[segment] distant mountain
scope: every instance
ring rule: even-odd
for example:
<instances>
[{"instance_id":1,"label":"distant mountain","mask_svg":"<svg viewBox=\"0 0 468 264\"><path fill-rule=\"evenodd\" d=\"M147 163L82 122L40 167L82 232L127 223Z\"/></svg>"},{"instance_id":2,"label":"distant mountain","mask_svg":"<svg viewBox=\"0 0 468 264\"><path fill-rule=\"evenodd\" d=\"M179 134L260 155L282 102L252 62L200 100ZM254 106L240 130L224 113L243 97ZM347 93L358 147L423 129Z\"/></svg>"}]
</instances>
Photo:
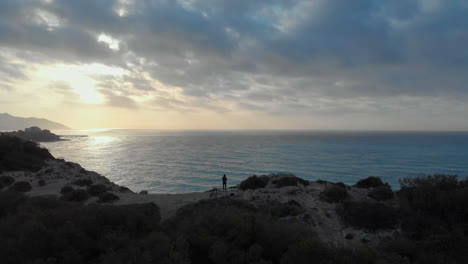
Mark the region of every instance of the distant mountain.
<instances>
[{"instance_id":1,"label":"distant mountain","mask_svg":"<svg viewBox=\"0 0 468 264\"><path fill-rule=\"evenodd\" d=\"M43 129L56 130L61 130L70 129L70 128L62 124L45 119L41 118L33 118L35 117L28 118L16 117L11 115L7 113L2 113L4 114L0 114L0 130L17 130L24 129L30 127L35 126L39 127Z\"/></svg>"}]
</instances>

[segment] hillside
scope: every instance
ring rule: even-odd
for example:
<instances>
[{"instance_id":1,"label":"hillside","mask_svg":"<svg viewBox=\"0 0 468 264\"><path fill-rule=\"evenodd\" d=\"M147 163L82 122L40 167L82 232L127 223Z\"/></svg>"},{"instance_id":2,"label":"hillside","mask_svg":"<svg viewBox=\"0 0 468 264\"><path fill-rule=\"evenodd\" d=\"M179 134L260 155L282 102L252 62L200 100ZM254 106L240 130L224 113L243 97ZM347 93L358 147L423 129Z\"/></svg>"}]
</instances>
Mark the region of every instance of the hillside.
<instances>
[{"instance_id":1,"label":"hillside","mask_svg":"<svg viewBox=\"0 0 468 264\"><path fill-rule=\"evenodd\" d=\"M7 113L2 113L4 114L0 114L0 130L18 130L34 126L40 127L44 129L55 130L61 130L70 129L70 128L62 124L45 119L32 117L28 118L18 117L13 116Z\"/></svg>"}]
</instances>

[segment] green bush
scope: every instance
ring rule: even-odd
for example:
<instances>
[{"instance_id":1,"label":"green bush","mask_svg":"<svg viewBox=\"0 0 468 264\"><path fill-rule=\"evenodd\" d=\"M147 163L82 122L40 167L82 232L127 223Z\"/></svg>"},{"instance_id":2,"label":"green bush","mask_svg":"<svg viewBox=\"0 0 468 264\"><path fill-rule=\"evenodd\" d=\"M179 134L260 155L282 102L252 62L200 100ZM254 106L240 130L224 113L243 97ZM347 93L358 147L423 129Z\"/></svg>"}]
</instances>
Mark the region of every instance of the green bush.
<instances>
[{"instance_id":1,"label":"green bush","mask_svg":"<svg viewBox=\"0 0 468 264\"><path fill-rule=\"evenodd\" d=\"M261 176L259 177L255 175L253 175L240 183L239 185L239 189L243 190L252 189L258 189L263 188L267 185L269 181L269 177L267 176Z\"/></svg>"},{"instance_id":2,"label":"green bush","mask_svg":"<svg viewBox=\"0 0 468 264\"><path fill-rule=\"evenodd\" d=\"M10 190L13 190L19 192L27 192L31 190L32 188L31 184L29 182L21 181L17 181L19 182L15 182L10 188Z\"/></svg>"},{"instance_id":3,"label":"green bush","mask_svg":"<svg viewBox=\"0 0 468 264\"><path fill-rule=\"evenodd\" d=\"M309 185L310 184L309 181L302 179L293 175L291 176L282 177L278 179L277 179L272 182L273 183L279 188L287 186L297 186L299 183L305 186Z\"/></svg>"},{"instance_id":4,"label":"green bush","mask_svg":"<svg viewBox=\"0 0 468 264\"><path fill-rule=\"evenodd\" d=\"M323 191L319 194L319 198L324 201L331 203L337 203L345 200L348 196L347 190L337 185L333 185L329 186Z\"/></svg>"},{"instance_id":5,"label":"green bush","mask_svg":"<svg viewBox=\"0 0 468 264\"><path fill-rule=\"evenodd\" d=\"M337 206L337 211L340 216L345 223L357 228L367 229L373 231L380 229L391 229L396 228L399 222L400 218L397 210L393 208L380 203L360 202L344 202Z\"/></svg>"},{"instance_id":6,"label":"green bush","mask_svg":"<svg viewBox=\"0 0 468 264\"><path fill-rule=\"evenodd\" d=\"M121 198L113 193L107 191L99 195L99 197L98 202L103 203L110 203L120 199Z\"/></svg>"},{"instance_id":7,"label":"green bush","mask_svg":"<svg viewBox=\"0 0 468 264\"><path fill-rule=\"evenodd\" d=\"M373 189L368 193L368 197L378 201L383 201L393 199L394 195L394 194L390 186L380 186Z\"/></svg>"},{"instance_id":8,"label":"green bush","mask_svg":"<svg viewBox=\"0 0 468 264\"><path fill-rule=\"evenodd\" d=\"M96 185L92 185L87 188L88 193L92 196L98 196L108 191L109 189L108 187L102 184L94 184Z\"/></svg>"},{"instance_id":9,"label":"green bush","mask_svg":"<svg viewBox=\"0 0 468 264\"><path fill-rule=\"evenodd\" d=\"M363 188L373 188L383 186L387 186L388 184L382 182L382 180L378 177L367 177L369 178L359 180L354 186L354 187Z\"/></svg>"}]
</instances>

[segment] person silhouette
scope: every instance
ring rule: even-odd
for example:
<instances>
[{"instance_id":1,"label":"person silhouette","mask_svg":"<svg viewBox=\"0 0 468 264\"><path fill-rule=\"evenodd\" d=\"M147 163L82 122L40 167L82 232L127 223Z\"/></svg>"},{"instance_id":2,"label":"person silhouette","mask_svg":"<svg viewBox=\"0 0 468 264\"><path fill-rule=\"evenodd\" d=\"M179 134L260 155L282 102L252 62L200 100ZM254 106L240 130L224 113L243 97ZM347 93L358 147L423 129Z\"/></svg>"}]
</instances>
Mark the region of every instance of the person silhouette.
<instances>
[{"instance_id":1,"label":"person silhouette","mask_svg":"<svg viewBox=\"0 0 468 264\"><path fill-rule=\"evenodd\" d=\"M224 174L222 178L223 184L223 190L226 190L227 178L225 174Z\"/></svg>"}]
</instances>

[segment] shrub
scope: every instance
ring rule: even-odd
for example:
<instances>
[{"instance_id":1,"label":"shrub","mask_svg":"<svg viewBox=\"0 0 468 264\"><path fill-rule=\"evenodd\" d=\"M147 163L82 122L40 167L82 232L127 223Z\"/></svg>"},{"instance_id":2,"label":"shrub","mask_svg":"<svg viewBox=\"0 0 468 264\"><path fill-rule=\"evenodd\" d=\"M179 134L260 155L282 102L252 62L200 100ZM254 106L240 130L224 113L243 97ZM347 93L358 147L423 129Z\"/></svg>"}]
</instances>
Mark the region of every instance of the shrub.
<instances>
[{"instance_id":1,"label":"shrub","mask_svg":"<svg viewBox=\"0 0 468 264\"><path fill-rule=\"evenodd\" d=\"M74 202L82 202L88 199L89 198L89 194L84 190L80 189L72 189L72 190L65 193L61 196L61 199L65 201Z\"/></svg>"},{"instance_id":2,"label":"shrub","mask_svg":"<svg viewBox=\"0 0 468 264\"><path fill-rule=\"evenodd\" d=\"M42 179L41 178L38 182L38 185L41 186L45 186L46 184L46 182Z\"/></svg>"},{"instance_id":3,"label":"shrub","mask_svg":"<svg viewBox=\"0 0 468 264\"><path fill-rule=\"evenodd\" d=\"M307 240L297 241L291 245L281 259L281 264L307 264L312 263L323 264L340 263L338 264L358 263L363 264L386 263L406 263L404 262L383 262L377 252L371 249L363 248L355 248L351 249L345 248L331 248L326 246L318 240L309 239Z\"/></svg>"},{"instance_id":4,"label":"shrub","mask_svg":"<svg viewBox=\"0 0 468 264\"><path fill-rule=\"evenodd\" d=\"M324 201L331 203L336 203L340 202L344 200L348 197L348 194L345 188L340 187L336 185L332 185L330 186L329 186L323 191L319 194L319 198Z\"/></svg>"},{"instance_id":5,"label":"shrub","mask_svg":"<svg viewBox=\"0 0 468 264\"><path fill-rule=\"evenodd\" d=\"M337 207L337 211L340 216L345 223L357 228L361 228L374 231L380 229L391 229L396 227L399 221L399 215L396 209L393 208L380 203L360 202L344 202Z\"/></svg>"},{"instance_id":6,"label":"shrub","mask_svg":"<svg viewBox=\"0 0 468 264\"><path fill-rule=\"evenodd\" d=\"M401 188L398 192L398 198L402 212L404 216L402 224L402 228L408 236L421 239L436 235L445 235L450 234L463 236L467 233L468 229L466 224L468 219L468 188L464 186L463 182L458 182L456 175L445 175L439 174L416 178L405 178L400 180Z\"/></svg>"},{"instance_id":7,"label":"shrub","mask_svg":"<svg viewBox=\"0 0 468 264\"><path fill-rule=\"evenodd\" d=\"M109 203L120 199L121 198L113 193L109 192L105 192L99 195L99 197L98 202L103 203Z\"/></svg>"},{"instance_id":8,"label":"shrub","mask_svg":"<svg viewBox=\"0 0 468 264\"><path fill-rule=\"evenodd\" d=\"M92 185L87 188L88 193L92 196L98 196L104 193L110 189L106 186L102 184L94 184L96 185Z\"/></svg>"},{"instance_id":9,"label":"shrub","mask_svg":"<svg viewBox=\"0 0 468 264\"><path fill-rule=\"evenodd\" d=\"M359 180L354 186L354 187L363 188L371 188L376 187L389 185L388 184L383 183L381 179L378 177L367 177L369 178Z\"/></svg>"},{"instance_id":10,"label":"shrub","mask_svg":"<svg viewBox=\"0 0 468 264\"><path fill-rule=\"evenodd\" d=\"M4 192L0 192L0 218L7 216L7 215L15 213L17 211L17 207L25 202L27 198L24 194L12 191L2 191Z\"/></svg>"},{"instance_id":11,"label":"shrub","mask_svg":"<svg viewBox=\"0 0 468 264\"><path fill-rule=\"evenodd\" d=\"M128 188L124 186L120 186L119 188L119 192L128 192L133 193L133 191L132 191Z\"/></svg>"},{"instance_id":12,"label":"shrub","mask_svg":"<svg viewBox=\"0 0 468 264\"><path fill-rule=\"evenodd\" d=\"M287 186L297 186L299 183L305 186L306 186L310 184L309 181L305 180L295 176L289 176L285 177L282 177L273 181L274 184L279 188Z\"/></svg>"},{"instance_id":13,"label":"shrub","mask_svg":"<svg viewBox=\"0 0 468 264\"><path fill-rule=\"evenodd\" d=\"M45 160L54 159L47 149L40 147L37 143L30 141L25 141L17 137L13 137L2 134L0 136L0 171L14 171L19 170L37 171L45 165Z\"/></svg>"},{"instance_id":14,"label":"shrub","mask_svg":"<svg viewBox=\"0 0 468 264\"><path fill-rule=\"evenodd\" d=\"M259 263L268 263L267 261L278 263L281 257L292 243L313 237L311 230L304 226L293 223L280 222L263 215L245 201L227 198L220 198L201 201L181 208L173 218L166 222L164 229L172 233L170 237L184 237L187 241L192 263L209 263L217 261L221 263L248 263L255 260Z\"/></svg>"},{"instance_id":15,"label":"shrub","mask_svg":"<svg viewBox=\"0 0 468 264\"><path fill-rule=\"evenodd\" d=\"M62 187L60 191L61 194L64 194L69 193L75 190L73 187L67 185L67 186Z\"/></svg>"},{"instance_id":16,"label":"shrub","mask_svg":"<svg viewBox=\"0 0 468 264\"><path fill-rule=\"evenodd\" d=\"M10 188L10 190L13 190L19 192L27 192L31 190L32 188L31 184L28 182L22 181L18 181L20 182L15 182Z\"/></svg>"},{"instance_id":17,"label":"shrub","mask_svg":"<svg viewBox=\"0 0 468 264\"><path fill-rule=\"evenodd\" d=\"M15 182L15 179L14 178L10 176L9 176L4 175L0 176L0 189L4 187L8 187L9 186Z\"/></svg>"},{"instance_id":18,"label":"shrub","mask_svg":"<svg viewBox=\"0 0 468 264\"><path fill-rule=\"evenodd\" d=\"M243 190L252 189L258 189L263 188L267 185L269 181L269 177L267 176L261 176L259 177L255 175L253 175L240 183L239 185L239 189Z\"/></svg>"},{"instance_id":19,"label":"shrub","mask_svg":"<svg viewBox=\"0 0 468 264\"><path fill-rule=\"evenodd\" d=\"M403 178L399 180L400 186L402 190L408 190L413 188L418 189L426 189L435 188L438 190L454 190L459 187L463 187L463 180L459 183L457 175L437 174L433 175L429 175L422 177L412 178L406 177L408 178Z\"/></svg>"},{"instance_id":20,"label":"shrub","mask_svg":"<svg viewBox=\"0 0 468 264\"><path fill-rule=\"evenodd\" d=\"M347 185L342 182L338 182L333 184L344 189L348 188L347 187Z\"/></svg>"},{"instance_id":21,"label":"shrub","mask_svg":"<svg viewBox=\"0 0 468 264\"><path fill-rule=\"evenodd\" d=\"M322 185L328 183L328 181L325 181L320 179L315 182Z\"/></svg>"},{"instance_id":22,"label":"shrub","mask_svg":"<svg viewBox=\"0 0 468 264\"><path fill-rule=\"evenodd\" d=\"M77 180L71 183L74 185L83 186L89 186L93 184L93 181L90 179L81 179Z\"/></svg>"},{"instance_id":23,"label":"shrub","mask_svg":"<svg viewBox=\"0 0 468 264\"><path fill-rule=\"evenodd\" d=\"M301 205L296 202L292 200L286 203L282 203L275 201L268 201L268 203L263 207L263 211L265 211L274 217L279 218L290 216L296 216L304 212L304 210L301 206Z\"/></svg>"},{"instance_id":24,"label":"shrub","mask_svg":"<svg viewBox=\"0 0 468 264\"><path fill-rule=\"evenodd\" d=\"M6 204L8 208L0 206L0 233L0 256L2 264L31 263L112 263L188 263L188 261L181 261L176 257L179 250L173 243L159 228L160 215L158 207L154 204L144 204L120 206L111 206L93 205L83 206L77 203L68 203L52 197L38 197L28 198L20 193L10 192L0 192L0 205Z\"/></svg>"},{"instance_id":25,"label":"shrub","mask_svg":"<svg viewBox=\"0 0 468 264\"><path fill-rule=\"evenodd\" d=\"M394 195L394 194L390 186L380 186L373 189L368 193L368 197L378 201L383 201L393 199Z\"/></svg>"}]
</instances>

